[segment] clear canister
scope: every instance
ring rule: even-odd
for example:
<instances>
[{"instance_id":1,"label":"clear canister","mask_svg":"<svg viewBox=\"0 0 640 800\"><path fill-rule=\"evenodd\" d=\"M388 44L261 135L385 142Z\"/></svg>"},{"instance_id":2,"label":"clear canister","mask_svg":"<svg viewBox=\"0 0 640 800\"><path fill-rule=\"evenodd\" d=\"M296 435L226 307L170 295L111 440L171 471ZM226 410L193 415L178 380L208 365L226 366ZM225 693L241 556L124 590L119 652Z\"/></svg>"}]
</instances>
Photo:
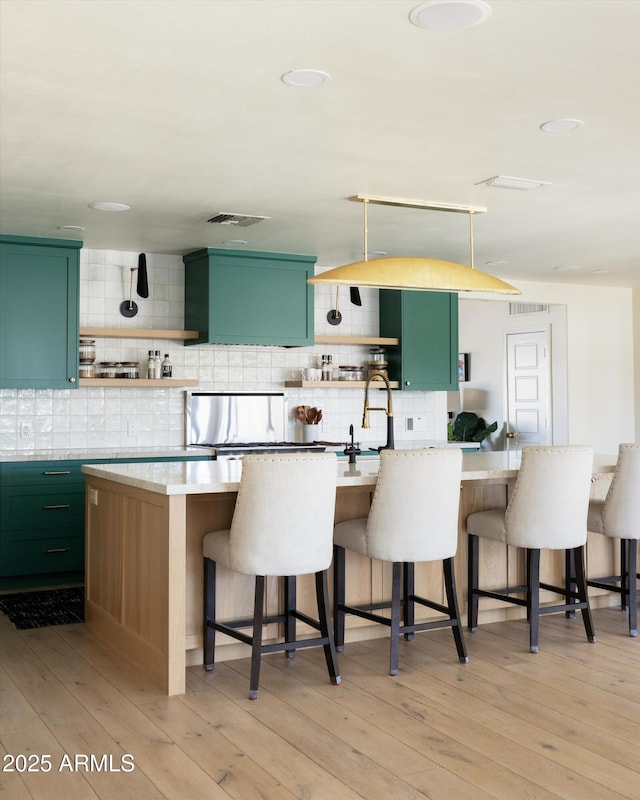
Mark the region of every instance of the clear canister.
<instances>
[{"instance_id":1,"label":"clear canister","mask_svg":"<svg viewBox=\"0 0 640 800\"><path fill-rule=\"evenodd\" d=\"M385 350L378 347L370 349L369 353L368 372L368 378L372 378L377 376L381 378L388 378L388 363L386 359Z\"/></svg>"},{"instance_id":2,"label":"clear canister","mask_svg":"<svg viewBox=\"0 0 640 800\"><path fill-rule=\"evenodd\" d=\"M97 370L97 377L100 378L109 378L109 379L118 377L119 366L119 362L99 362Z\"/></svg>"},{"instance_id":3,"label":"clear canister","mask_svg":"<svg viewBox=\"0 0 640 800\"><path fill-rule=\"evenodd\" d=\"M121 362L118 366L118 377L126 379L137 379L140 377L139 362Z\"/></svg>"},{"instance_id":4,"label":"clear canister","mask_svg":"<svg viewBox=\"0 0 640 800\"><path fill-rule=\"evenodd\" d=\"M80 364L95 363L96 354L95 339L81 338L79 340L79 360Z\"/></svg>"},{"instance_id":5,"label":"clear canister","mask_svg":"<svg viewBox=\"0 0 640 800\"><path fill-rule=\"evenodd\" d=\"M96 365L93 363L83 363L81 362L79 366L79 378L96 378Z\"/></svg>"},{"instance_id":6,"label":"clear canister","mask_svg":"<svg viewBox=\"0 0 640 800\"><path fill-rule=\"evenodd\" d=\"M364 372L362 367L358 366L339 366L339 380L344 381L364 381Z\"/></svg>"}]
</instances>

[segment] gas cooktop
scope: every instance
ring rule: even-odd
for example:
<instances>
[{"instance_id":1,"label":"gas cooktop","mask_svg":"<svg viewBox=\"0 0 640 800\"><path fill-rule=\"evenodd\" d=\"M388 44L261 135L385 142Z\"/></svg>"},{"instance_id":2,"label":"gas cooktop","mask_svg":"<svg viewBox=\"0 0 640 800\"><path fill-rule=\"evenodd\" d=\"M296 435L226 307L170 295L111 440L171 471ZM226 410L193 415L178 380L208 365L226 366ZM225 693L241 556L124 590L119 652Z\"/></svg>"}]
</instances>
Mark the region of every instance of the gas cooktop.
<instances>
[{"instance_id":1,"label":"gas cooktop","mask_svg":"<svg viewBox=\"0 0 640 800\"><path fill-rule=\"evenodd\" d=\"M321 452L325 451L325 445L313 443L301 443L282 441L277 442L241 442L201 443L197 446L208 448L218 453L225 454L250 453L262 453L308 451Z\"/></svg>"}]
</instances>

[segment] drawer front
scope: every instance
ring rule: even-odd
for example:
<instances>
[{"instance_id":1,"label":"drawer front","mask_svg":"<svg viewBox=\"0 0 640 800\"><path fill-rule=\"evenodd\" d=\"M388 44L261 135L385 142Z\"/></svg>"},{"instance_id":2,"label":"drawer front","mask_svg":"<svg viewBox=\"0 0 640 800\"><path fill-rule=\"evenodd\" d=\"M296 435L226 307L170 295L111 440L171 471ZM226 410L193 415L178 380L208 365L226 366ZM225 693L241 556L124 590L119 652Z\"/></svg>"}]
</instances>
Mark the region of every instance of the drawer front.
<instances>
[{"instance_id":1,"label":"drawer front","mask_svg":"<svg viewBox=\"0 0 640 800\"><path fill-rule=\"evenodd\" d=\"M46 492L38 487L18 486L2 489L0 493L0 527L2 531L40 529L46 528L55 529L65 528L81 534L84 530L85 498L84 486L80 484L68 489Z\"/></svg>"},{"instance_id":2,"label":"drawer front","mask_svg":"<svg viewBox=\"0 0 640 800\"><path fill-rule=\"evenodd\" d=\"M29 535L22 532L8 531L3 534L0 546L0 575L7 576L76 571L84 569L84 536L66 533L55 536L48 532L40 532Z\"/></svg>"},{"instance_id":3,"label":"drawer front","mask_svg":"<svg viewBox=\"0 0 640 800\"><path fill-rule=\"evenodd\" d=\"M0 464L0 484L3 486L23 485L54 486L80 482L84 480L80 461L55 461L51 462L33 462Z\"/></svg>"}]
</instances>

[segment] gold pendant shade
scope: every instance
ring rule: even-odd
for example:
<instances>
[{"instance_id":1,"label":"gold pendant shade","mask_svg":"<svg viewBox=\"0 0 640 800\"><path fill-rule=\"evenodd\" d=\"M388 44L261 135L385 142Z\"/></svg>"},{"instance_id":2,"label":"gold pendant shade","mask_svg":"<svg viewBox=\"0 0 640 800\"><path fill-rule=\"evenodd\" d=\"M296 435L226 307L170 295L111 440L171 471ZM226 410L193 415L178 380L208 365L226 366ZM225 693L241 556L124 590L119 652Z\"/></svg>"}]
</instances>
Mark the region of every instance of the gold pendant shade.
<instances>
[{"instance_id":1,"label":"gold pendant shade","mask_svg":"<svg viewBox=\"0 0 640 800\"><path fill-rule=\"evenodd\" d=\"M466 291L491 292L506 294L520 294L519 290L507 283L489 274L458 263L434 259L415 257L392 257L351 263L325 272L307 281L311 284L327 284L396 289L443 291L459 292Z\"/></svg>"},{"instance_id":2,"label":"gold pendant shade","mask_svg":"<svg viewBox=\"0 0 640 800\"><path fill-rule=\"evenodd\" d=\"M326 271L308 280L309 284L329 284L395 289L461 292L469 291L508 294L520 294L520 290L488 273L475 269L473 262L473 214L486 209L430 203L418 201L371 197L359 195L349 198L364 203L364 261L355 262ZM448 261L419 257L394 257L380 258L369 261L367 257L367 206L369 202L379 204L453 212L467 213L469 217L471 266Z\"/></svg>"}]
</instances>

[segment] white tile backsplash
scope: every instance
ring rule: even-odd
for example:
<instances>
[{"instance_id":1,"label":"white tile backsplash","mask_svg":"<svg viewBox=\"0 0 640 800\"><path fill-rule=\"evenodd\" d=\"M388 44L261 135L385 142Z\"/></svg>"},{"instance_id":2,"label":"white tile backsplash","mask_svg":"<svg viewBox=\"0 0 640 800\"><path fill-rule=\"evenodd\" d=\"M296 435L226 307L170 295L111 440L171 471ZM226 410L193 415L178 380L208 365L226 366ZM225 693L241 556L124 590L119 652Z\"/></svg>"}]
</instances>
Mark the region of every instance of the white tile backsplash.
<instances>
[{"instance_id":1,"label":"white tile backsplash","mask_svg":"<svg viewBox=\"0 0 640 800\"><path fill-rule=\"evenodd\" d=\"M117 447L179 446L185 444L183 388L91 388L68 390L0 389L0 450L23 452L36 449L61 449ZM249 391L282 389L285 380L300 379L301 369L316 366L322 353L332 353L334 365L367 363L368 347L318 345L306 348L257 347L201 345L185 347L181 341L125 339L96 339L97 361L140 361L141 376L145 376L148 349L170 354L174 377L197 379L201 390ZM137 297L135 272L133 276L133 298L139 309L137 316L127 319L118 312L121 301L129 299L131 267L137 267L138 253L83 249L80 253L80 326L102 327L182 329L184 286L182 257L164 254L147 254L147 264L150 298ZM358 442L379 444L386 439L386 420L383 412L371 412L371 429L361 429L363 392L357 389L323 389L320 384L317 389L287 389L291 420L289 435L292 440L302 440L293 418L296 405L311 405L323 409L323 418L317 437L323 440L346 442L349 426L353 424ZM378 291L362 288L362 307L351 305L347 286L339 288L338 307L344 318L340 326L329 326L326 315L336 306L336 288L317 286L315 290L315 329L317 334L378 336ZM445 439L446 435L446 393L394 392L393 399L396 440ZM406 416L421 416L425 421L425 431L405 432ZM20 422L30 422L33 434L29 439L20 438ZM380 393L380 404L384 405L384 393Z\"/></svg>"}]
</instances>

